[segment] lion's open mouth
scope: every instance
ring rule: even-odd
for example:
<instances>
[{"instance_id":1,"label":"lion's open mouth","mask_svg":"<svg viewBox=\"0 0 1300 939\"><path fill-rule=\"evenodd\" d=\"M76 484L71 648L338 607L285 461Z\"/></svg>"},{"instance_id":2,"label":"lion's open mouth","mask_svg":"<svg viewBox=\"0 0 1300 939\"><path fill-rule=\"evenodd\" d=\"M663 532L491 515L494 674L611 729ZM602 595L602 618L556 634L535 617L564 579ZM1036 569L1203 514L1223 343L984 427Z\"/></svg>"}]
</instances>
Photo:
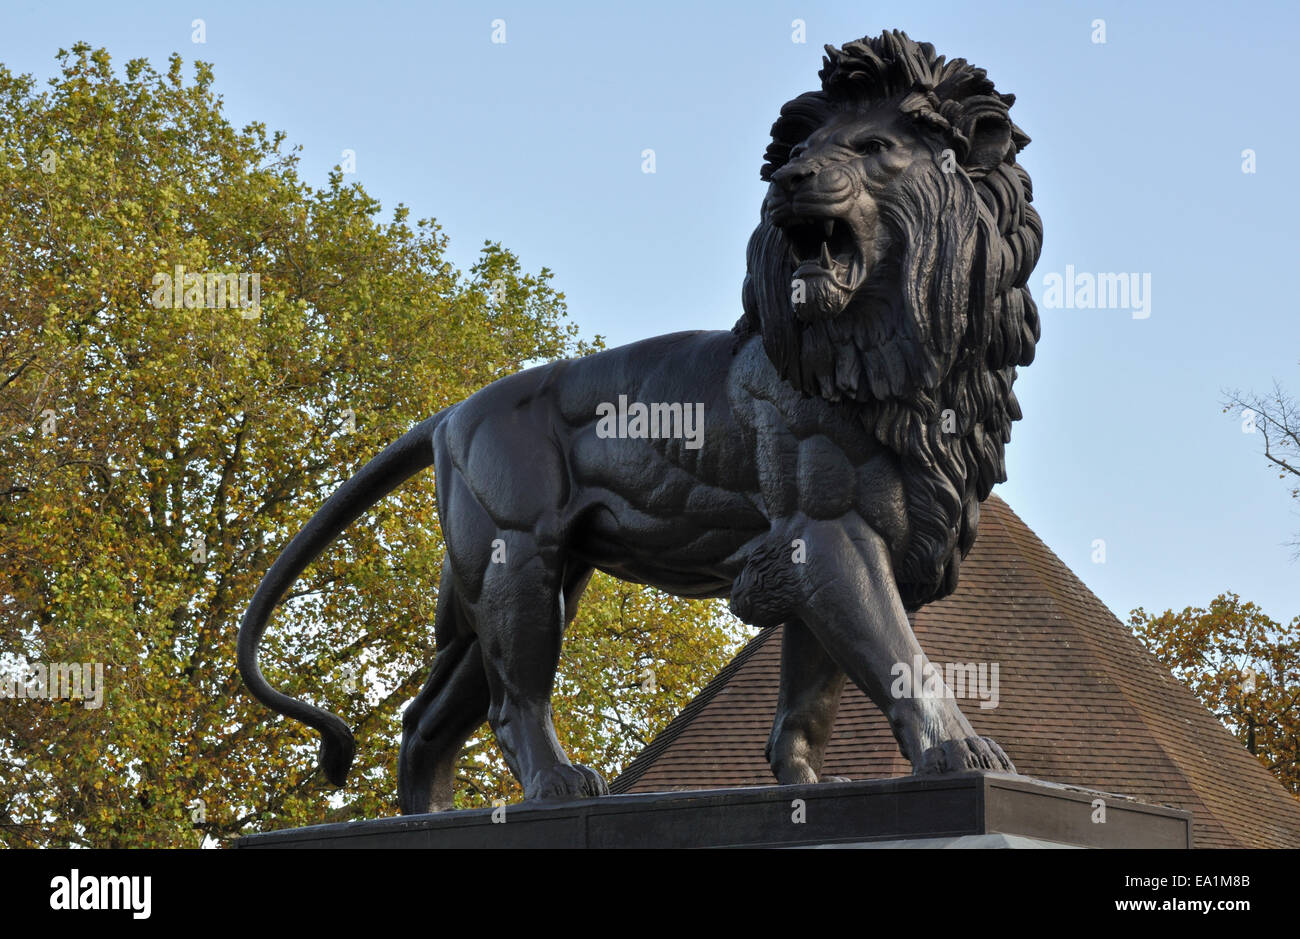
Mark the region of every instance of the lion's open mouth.
<instances>
[{"instance_id":1,"label":"lion's open mouth","mask_svg":"<svg viewBox=\"0 0 1300 939\"><path fill-rule=\"evenodd\" d=\"M795 303L801 316L810 319L837 315L861 285L865 275L865 267L859 241L850 225L842 219L832 216L795 222L781 227L790 245L790 253L795 269L793 274ZM807 299L802 303L798 302L801 295Z\"/></svg>"},{"instance_id":2,"label":"lion's open mouth","mask_svg":"<svg viewBox=\"0 0 1300 939\"><path fill-rule=\"evenodd\" d=\"M825 218L793 224L785 230L791 245L791 251L796 267L796 274L829 274L843 287L852 287L850 274L859 256L856 239L849 225L841 219Z\"/></svg>"}]
</instances>

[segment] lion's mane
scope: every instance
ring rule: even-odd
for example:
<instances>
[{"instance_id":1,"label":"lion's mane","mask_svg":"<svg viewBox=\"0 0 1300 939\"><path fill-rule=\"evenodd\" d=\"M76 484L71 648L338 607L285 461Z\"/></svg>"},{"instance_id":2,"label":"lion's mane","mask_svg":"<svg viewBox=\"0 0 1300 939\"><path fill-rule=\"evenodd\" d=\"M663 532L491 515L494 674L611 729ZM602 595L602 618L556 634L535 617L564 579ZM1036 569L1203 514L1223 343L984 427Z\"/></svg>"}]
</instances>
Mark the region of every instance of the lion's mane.
<instances>
[{"instance_id":1,"label":"lion's mane","mask_svg":"<svg viewBox=\"0 0 1300 939\"><path fill-rule=\"evenodd\" d=\"M948 595L956 587L960 563L975 541L980 503L1005 476L1004 448L1021 413L1012 389L1017 366L1031 363L1041 326L1027 282L1040 254L1042 226L1032 201L1031 181L1015 157L1030 140L1008 117L1014 96L997 92L983 69L935 55L934 48L895 31L826 50L820 89L787 102L773 126L761 178L766 180L789 160L791 150L841 108L893 102L935 147L935 161L920 161L876 200L892 248L842 313L828 320L804 322L794 312L790 294L794 266L785 235L764 216L750 240L738 336L761 335L766 352L783 377L803 392L859 409L867 431L900 457L907 495L910 538L895 577L908 610Z\"/></svg>"}]
</instances>

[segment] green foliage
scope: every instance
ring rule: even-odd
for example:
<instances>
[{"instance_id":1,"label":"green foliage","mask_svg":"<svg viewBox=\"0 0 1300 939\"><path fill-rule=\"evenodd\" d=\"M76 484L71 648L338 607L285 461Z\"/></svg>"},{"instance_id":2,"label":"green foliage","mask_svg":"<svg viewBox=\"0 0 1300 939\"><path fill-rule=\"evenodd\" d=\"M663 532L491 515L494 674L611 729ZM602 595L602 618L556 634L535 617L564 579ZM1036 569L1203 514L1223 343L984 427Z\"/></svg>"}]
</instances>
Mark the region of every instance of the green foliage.
<instances>
[{"instance_id":1,"label":"green foliage","mask_svg":"<svg viewBox=\"0 0 1300 939\"><path fill-rule=\"evenodd\" d=\"M164 75L137 59L118 77L104 51L81 45L60 54L63 73L44 90L0 66L0 440L0 663L103 662L107 691L98 710L78 700L0 699L0 843L7 845L188 846L253 830L393 813L400 711L428 671L441 554L431 472L413 481L364 518L305 574L269 629L262 662L272 683L342 713L358 733L358 759L347 789L331 794L315 770L316 739L309 730L271 714L244 692L233 661L236 625L263 571L334 487L417 421L529 362L589 352L601 344L581 342L547 270L527 275L509 250L489 242L467 276L444 260L446 240L433 220L410 224L401 205L383 222L380 204L336 170L319 190L298 179L296 150L258 123L237 131L224 119L208 65L197 63L188 85L176 55ZM561 734L588 765L614 773L728 657L738 635L714 606L682 604L635 587L601 581L576 625L557 706ZM181 265L189 272L259 275L260 308L156 305L159 280ZM480 741L466 756L463 776L481 800L509 793L494 746ZM656 667L660 693L642 692L637 674ZM669 639L677 660L654 658Z\"/></svg>"},{"instance_id":2,"label":"green foliage","mask_svg":"<svg viewBox=\"0 0 1300 939\"><path fill-rule=\"evenodd\" d=\"M1178 613L1170 610L1152 618L1140 608L1130 613L1130 625L1139 639L1168 667L1282 783L1291 792L1300 797L1300 616L1285 626L1268 618L1256 604L1244 602L1233 592L1215 597L1208 609L1189 607Z\"/></svg>"}]
</instances>

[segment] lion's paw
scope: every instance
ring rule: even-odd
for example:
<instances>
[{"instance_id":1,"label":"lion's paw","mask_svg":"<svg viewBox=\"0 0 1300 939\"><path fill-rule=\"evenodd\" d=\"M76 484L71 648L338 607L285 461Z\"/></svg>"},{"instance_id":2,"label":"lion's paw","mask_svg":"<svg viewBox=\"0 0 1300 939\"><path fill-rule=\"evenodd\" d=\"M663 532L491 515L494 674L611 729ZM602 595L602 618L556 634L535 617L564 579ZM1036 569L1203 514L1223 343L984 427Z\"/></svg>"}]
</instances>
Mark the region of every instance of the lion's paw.
<instances>
[{"instance_id":1,"label":"lion's paw","mask_svg":"<svg viewBox=\"0 0 1300 939\"><path fill-rule=\"evenodd\" d=\"M608 794L608 787L605 781L599 774L587 767L577 764L558 764L538 774L528 788L526 800L558 800L594 797Z\"/></svg>"},{"instance_id":2,"label":"lion's paw","mask_svg":"<svg viewBox=\"0 0 1300 939\"><path fill-rule=\"evenodd\" d=\"M928 775L975 770L982 771L1017 773L1014 764L998 744L989 737L973 736L945 741L926 750L922 757L918 775Z\"/></svg>"}]
</instances>

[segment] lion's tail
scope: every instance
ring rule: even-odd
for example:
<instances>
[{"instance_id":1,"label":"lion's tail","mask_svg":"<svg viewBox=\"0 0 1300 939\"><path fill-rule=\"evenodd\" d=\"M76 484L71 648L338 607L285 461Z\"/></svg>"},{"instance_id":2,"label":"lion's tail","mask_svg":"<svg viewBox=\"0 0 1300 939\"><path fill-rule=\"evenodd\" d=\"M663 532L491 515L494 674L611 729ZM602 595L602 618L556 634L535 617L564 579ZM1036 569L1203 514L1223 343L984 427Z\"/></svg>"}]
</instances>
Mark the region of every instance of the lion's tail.
<instances>
[{"instance_id":1,"label":"lion's tail","mask_svg":"<svg viewBox=\"0 0 1300 939\"><path fill-rule=\"evenodd\" d=\"M288 696L271 687L260 672L257 661L258 646L273 610L304 569L355 520L406 480L434 463L432 434L451 409L446 409L418 424L387 447L336 490L281 553L259 584L239 629L237 648L238 669L251 694L271 709L317 729L323 738L318 762L328 779L336 785L343 785L355 755L355 741L347 724L338 716Z\"/></svg>"}]
</instances>

